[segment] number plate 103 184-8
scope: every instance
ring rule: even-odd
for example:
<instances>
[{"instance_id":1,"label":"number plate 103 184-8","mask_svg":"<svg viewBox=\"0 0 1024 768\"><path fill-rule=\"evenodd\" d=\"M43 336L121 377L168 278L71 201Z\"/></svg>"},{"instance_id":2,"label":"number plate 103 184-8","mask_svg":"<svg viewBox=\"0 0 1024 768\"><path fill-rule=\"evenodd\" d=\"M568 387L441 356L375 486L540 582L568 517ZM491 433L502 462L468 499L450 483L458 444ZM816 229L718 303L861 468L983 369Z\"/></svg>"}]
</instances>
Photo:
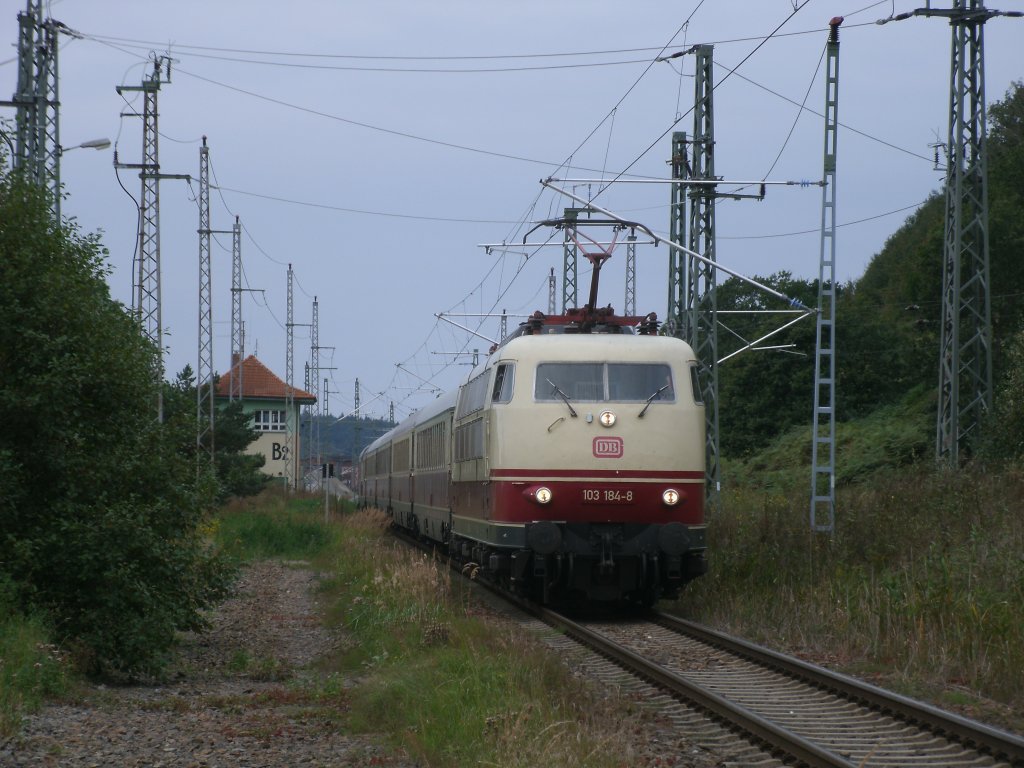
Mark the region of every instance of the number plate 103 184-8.
<instances>
[{"instance_id":1,"label":"number plate 103 184-8","mask_svg":"<svg viewBox=\"0 0 1024 768\"><path fill-rule=\"evenodd\" d=\"M584 504L631 504L635 499L635 491L618 488L583 488L581 494L581 499Z\"/></svg>"}]
</instances>

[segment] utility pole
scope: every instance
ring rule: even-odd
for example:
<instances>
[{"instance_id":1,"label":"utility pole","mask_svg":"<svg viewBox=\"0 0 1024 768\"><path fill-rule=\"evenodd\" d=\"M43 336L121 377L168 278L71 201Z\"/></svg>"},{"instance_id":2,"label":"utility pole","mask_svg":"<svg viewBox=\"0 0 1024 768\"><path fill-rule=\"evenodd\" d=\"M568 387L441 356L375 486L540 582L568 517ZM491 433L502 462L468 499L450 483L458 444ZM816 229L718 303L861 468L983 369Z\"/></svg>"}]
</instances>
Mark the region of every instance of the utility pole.
<instances>
[{"instance_id":1,"label":"utility pole","mask_svg":"<svg viewBox=\"0 0 1024 768\"><path fill-rule=\"evenodd\" d=\"M361 433L360 418L360 383L358 378L356 378L354 388L354 407L353 411L355 420L355 424L353 432L352 465L356 466Z\"/></svg>"},{"instance_id":2,"label":"utility pole","mask_svg":"<svg viewBox=\"0 0 1024 768\"><path fill-rule=\"evenodd\" d=\"M627 238L627 247L625 281L625 298L623 315L627 316L636 316L636 239L635 230L631 230Z\"/></svg>"},{"instance_id":3,"label":"utility pole","mask_svg":"<svg viewBox=\"0 0 1024 768\"><path fill-rule=\"evenodd\" d=\"M499 342L505 339L507 335L508 329L507 323L508 319L507 314L505 309L503 308L501 317L500 321L499 336Z\"/></svg>"},{"instance_id":4,"label":"utility pole","mask_svg":"<svg viewBox=\"0 0 1024 768\"><path fill-rule=\"evenodd\" d=\"M334 467L327 459L325 455L321 457L322 465L322 481L324 496L324 516L325 523L329 521L329 495L330 483L334 473L330 470ZM324 411L325 415L330 415L329 402L329 383L327 378L323 378L323 383Z\"/></svg>"},{"instance_id":5,"label":"utility pole","mask_svg":"<svg viewBox=\"0 0 1024 768\"><path fill-rule=\"evenodd\" d=\"M893 17L895 21L914 16L948 18L952 30L947 171L945 194L946 219L943 264L941 329L939 371L939 401L936 436L936 457L938 462L954 467L959 466L960 452L968 439L980 432L982 419L992 406L991 298L988 224L986 114L983 32L985 21L996 16L1022 17L1022 12L1003 12L986 9L983 0L954 0L951 9L927 7Z\"/></svg>"},{"instance_id":6,"label":"utility pole","mask_svg":"<svg viewBox=\"0 0 1024 768\"><path fill-rule=\"evenodd\" d=\"M305 460L302 465L304 475L308 473L313 465L314 459L312 452L313 424L313 403L308 403L305 409L307 434L306 447L306 455ZM304 390L311 393L310 376L310 364L307 360L304 364L305 368L304 373Z\"/></svg>"},{"instance_id":7,"label":"utility pole","mask_svg":"<svg viewBox=\"0 0 1024 768\"><path fill-rule=\"evenodd\" d=\"M577 293L578 267L578 247L572 235L575 228L580 208L565 208L564 242L563 247L563 273L562 312L565 313L568 308L574 308L578 306Z\"/></svg>"},{"instance_id":8,"label":"utility pole","mask_svg":"<svg viewBox=\"0 0 1024 768\"><path fill-rule=\"evenodd\" d=\"M120 163L116 149L114 155L115 168L140 169L141 193L139 206L137 290L135 312L143 334L155 347L158 357L158 363L155 373L157 420L163 422L163 407L162 390L164 374L163 363L164 352L161 301L161 271L159 201L159 183L161 179L190 179L189 175L161 174L159 165L158 94L162 84L170 81L170 61L169 57L152 55L152 71L139 86L116 86L117 93L142 92L144 101L143 114L122 112L122 116L141 116L143 120L143 155L141 164Z\"/></svg>"},{"instance_id":9,"label":"utility pole","mask_svg":"<svg viewBox=\"0 0 1024 768\"><path fill-rule=\"evenodd\" d=\"M826 87L821 232L816 330L812 439L812 466L810 512L811 530L833 534L835 525L835 368L835 337L836 183L839 75L839 27L843 19L837 16L830 21L830 32L826 47Z\"/></svg>"},{"instance_id":10,"label":"utility pole","mask_svg":"<svg viewBox=\"0 0 1024 768\"><path fill-rule=\"evenodd\" d=\"M319 390L320 363L319 358L319 310L317 297L315 295L312 306L312 318L310 328L311 343L310 352L309 385L308 391L313 395L314 400L310 408L309 439L309 450L310 468L315 469L321 462L320 429L320 418L322 405Z\"/></svg>"},{"instance_id":11,"label":"utility pole","mask_svg":"<svg viewBox=\"0 0 1024 768\"><path fill-rule=\"evenodd\" d=\"M296 463L297 459L296 442L298 431L294 412L295 408L293 367L294 363L294 329L293 282L293 275L292 264L289 262L287 274L286 342L286 449L286 476L289 492L295 489L297 481Z\"/></svg>"},{"instance_id":12,"label":"utility pole","mask_svg":"<svg viewBox=\"0 0 1024 768\"><path fill-rule=\"evenodd\" d=\"M16 107L16 137L12 167L23 172L32 183L48 190L55 221L60 221L60 156L59 129L58 56L59 31L67 28L52 19L43 20L42 0L27 0L25 13L19 13L18 66L17 90L11 102L0 102L0 105Z\"/></svg>"},{"instance_id":13,"label":"utility pole","mask_svg":"<svg viewBox=\"0 0 1024 768\"><path fill-rule=\"evenodd\" d=\"M242 294L241 277L242 271L240 225L240 217L236 215L232 233L232 280L231 291L232 303L231 326L231 354L232 366L229 372L229 401L241 400L243 391L243 378L242 363L244 359L244 340L242 328Z\"/></svg>"},{"instance_id":14,"label":"utility pole","mask_svg":"<svg viewBox=\"0 0 1024 768\"><path fill-rule=\"evenodd\" d=\"M556 279L553 266L550 271L548 282L548 314L551 315L555 314L557 310L557 300Z\"/></svg>"},{"instance_id":15,"label":"utility pole","mask_svg":"<svg viewBox=\"0 0 1024 768\"><path fill-rule=\"evenodd\" d=\"M670 240L681 246L687 246L686 187L684 180L691 176L687 151L687 134L683 132L673 132L670 164L671 170L671 178L675 181L670 188ZM683 338L682 331L685 325L683 317L688 287L687 278L688 274L686 257L680 252L669 248L668 300L666 318L666 330L669 335Z\"/></svg>"},{"instance_id":16,"label":"utility pole","mask_svg":"<svg viewBox=\"0 0 1024 768\"><path fill-rule=\"evenodd\" d=\"M214 411L212 296L212 277L210 247L209 168L209 150L206 136L203 136L199 154L200 166L199 177L199 291L198 348L196 379L197 401L197 463L205 450L211 465L214 457Z\"/></svg>"},{"instance_id":17,"label":"utility pole","mask_svg":"<svg viewBox=\"0 0 1024 768\"><path fill-rule=\"evenodd\" d=\"M395 402L391 401L389 407L389 421L392 425L395 423L394 404Z\"/></svg>"},{"instance_id":18,"label":"utility pole","mask_svg":"<svg viewBox=\"0 0 1024 768\"><path fill-rule=\"evenodd\" d=\"M688 339L703 370L700 379L706 419L706 502L710 508L718 508L720 488L719 451L718 372L716 269L714 265L716 258L715 206L718 193L711 184L690 185L689 238L690 250L702 254L708 262L687 257L683 326L684 338ZM715 180L714 160L713 65L713 45L699 45L694 47L696 63L695 72L694 129L692 140L692 161L690 178L697 181Z\"/></svg>"}]
</instances>

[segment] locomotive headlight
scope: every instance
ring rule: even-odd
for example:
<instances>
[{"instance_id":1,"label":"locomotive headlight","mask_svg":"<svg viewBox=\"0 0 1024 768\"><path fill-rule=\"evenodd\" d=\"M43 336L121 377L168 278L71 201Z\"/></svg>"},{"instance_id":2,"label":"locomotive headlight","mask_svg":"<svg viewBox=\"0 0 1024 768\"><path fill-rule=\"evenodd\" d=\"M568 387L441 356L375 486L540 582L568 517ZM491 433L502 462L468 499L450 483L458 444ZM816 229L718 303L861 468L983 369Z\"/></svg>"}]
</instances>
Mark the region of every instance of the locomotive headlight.
<instances>
[{"instance_id":1,"label":"locomotive headlight","mask_svg":"<svg viewBox=\"0 0 1024 768\"><path fill-rule=\"evenodd\" d=\"M535 493L535 498L538 503L543 504L548 504L552 498L552 493L550 489L546 487L539 487Z\"/></svg>"},{"instance_id":2,"label":"locomotive headlight","mask_svg":"<svg viewBox=\"0 0 1024 768\"><path fill-rule=\"evenodd\" d=\"M601 413L599 417L600 423L605 427L612 427L616 422L616 417L614 413L610 411L606 410Z\"/></svg>"},{"instance_id":3,"label":"locomotive headlight","mask_svg":"<svg viewBox=\"0 0 1024 768\"><path fill-rule=\"evenodd\" d=\"M662 495L663 501L667 506L674 506L678 504L680 500L680 494L677 490L669 488L665 490Z\"/></svg>"}]
</instances>

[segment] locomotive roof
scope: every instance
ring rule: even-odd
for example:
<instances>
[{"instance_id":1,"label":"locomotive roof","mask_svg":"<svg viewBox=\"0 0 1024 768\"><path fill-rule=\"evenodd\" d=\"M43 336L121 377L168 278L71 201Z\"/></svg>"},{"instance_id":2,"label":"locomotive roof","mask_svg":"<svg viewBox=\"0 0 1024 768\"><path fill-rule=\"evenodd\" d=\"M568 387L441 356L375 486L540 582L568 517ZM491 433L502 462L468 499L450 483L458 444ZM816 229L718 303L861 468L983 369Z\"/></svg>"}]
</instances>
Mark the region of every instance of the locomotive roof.
<instances>
[{"instance_id":1,"label":"locomotive roof","mask_svg":"<svg viewBox=\"0 0 1024 768\"><path fill-rule=\"evenodd\" d=\"M609 360L622 361L675 360L694 361L695 356L689 344L675 337L607 334L594 334L574 335L552 334L546 335L522 336L511 340L496 350L484 363L474 370L472 376L479 375L486 367L503 360L513 360L530 363L547 360L558 361L592 361Z\"/></svg>"}]
</instances>

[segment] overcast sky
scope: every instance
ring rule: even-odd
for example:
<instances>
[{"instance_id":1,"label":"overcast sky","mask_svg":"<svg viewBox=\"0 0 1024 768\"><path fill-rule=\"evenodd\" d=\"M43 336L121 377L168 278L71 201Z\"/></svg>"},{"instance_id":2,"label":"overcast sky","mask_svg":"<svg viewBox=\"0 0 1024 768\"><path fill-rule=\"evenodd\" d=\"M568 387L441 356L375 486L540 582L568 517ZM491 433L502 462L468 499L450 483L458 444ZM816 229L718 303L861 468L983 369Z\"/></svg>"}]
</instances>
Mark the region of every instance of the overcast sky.
<instances>
[{"instance_id":1,"label":"overcast sky","mask_svg":"<svg viewBox=\"0 0 1024 768\"><path fill-rule=\"evenodd\" d=\"M62 38L60 57L61 141L66 148L101 136L112 139L122 163L142 162L142 131L139 100L118 96L116 85L138 85L151 70L150 51L172 56L171 80L159 91L160 172L198 176L200 137L208 136L212 170L211 227L228 231L240 215L245 283L245 347L285 379L286 265L295 267L295 323L308 323L318 296L322 376L329 379L331 413L348 413L358 377L364 414L403 416L432 397L423 384L448 390L468 371L469 357L453 355L489 345L434 315L521 314L547 309L547 272L561 273L561 247L522 247L523 235L538 222L575 203L539 185L540 178L611 178L620 172L666 179L672 129L692 132L693 58L652 61L698 42L715 44L716 173L726 179L809 180L822 176L824 83L821 62L830 18L842 15L837 184L837 271L842 280L856 279L896 227L941 183L929 145L947 139L950 27L941 19L914 18L879 26L875 20L922 6L923 2L851 0L781 0L644 0L629 4L604 0L376 0L369 2L66 0L46 4L49 14L82 36ZM718 259L724 265L751 275L787 270L800 277L817 278L822 194L818 187L770 187L766 201L722 202L717 209ZM198 320L198 184L167 180L160 187L166 369L196 368ZM117 182L112 149L66 151L61 170L68 196L62 210L109 247L113 296L131 305L137 207ZM1024 19L994 18L985 27L988 102L999 100L1024 72ZM669 188L663 184L617 184L600 193L598 204L667 235ZM230 353L231 237L219 234L214 245L214 369L226 372ZM637 247L637 311L666 314L668 248ZM11 0L0 19L0 93L13 95L16 86L17 18L23 0ZM625 248L619 248L605 270L600 303L623 307ZM310 329L295 330L295 382L302 387ZM496 338L499 320L453 316L454 321ZM121 170L119 179L133 198L141 194L137 171ZM562 236L543 227L528 238L534 243ZM585 297L590 268L581 263L580 290ZM1021 10L1020 0L1004 0L992 8ZM504 242L512 247L488 252L479 244Z\"/></svg>"}]
</instances>

